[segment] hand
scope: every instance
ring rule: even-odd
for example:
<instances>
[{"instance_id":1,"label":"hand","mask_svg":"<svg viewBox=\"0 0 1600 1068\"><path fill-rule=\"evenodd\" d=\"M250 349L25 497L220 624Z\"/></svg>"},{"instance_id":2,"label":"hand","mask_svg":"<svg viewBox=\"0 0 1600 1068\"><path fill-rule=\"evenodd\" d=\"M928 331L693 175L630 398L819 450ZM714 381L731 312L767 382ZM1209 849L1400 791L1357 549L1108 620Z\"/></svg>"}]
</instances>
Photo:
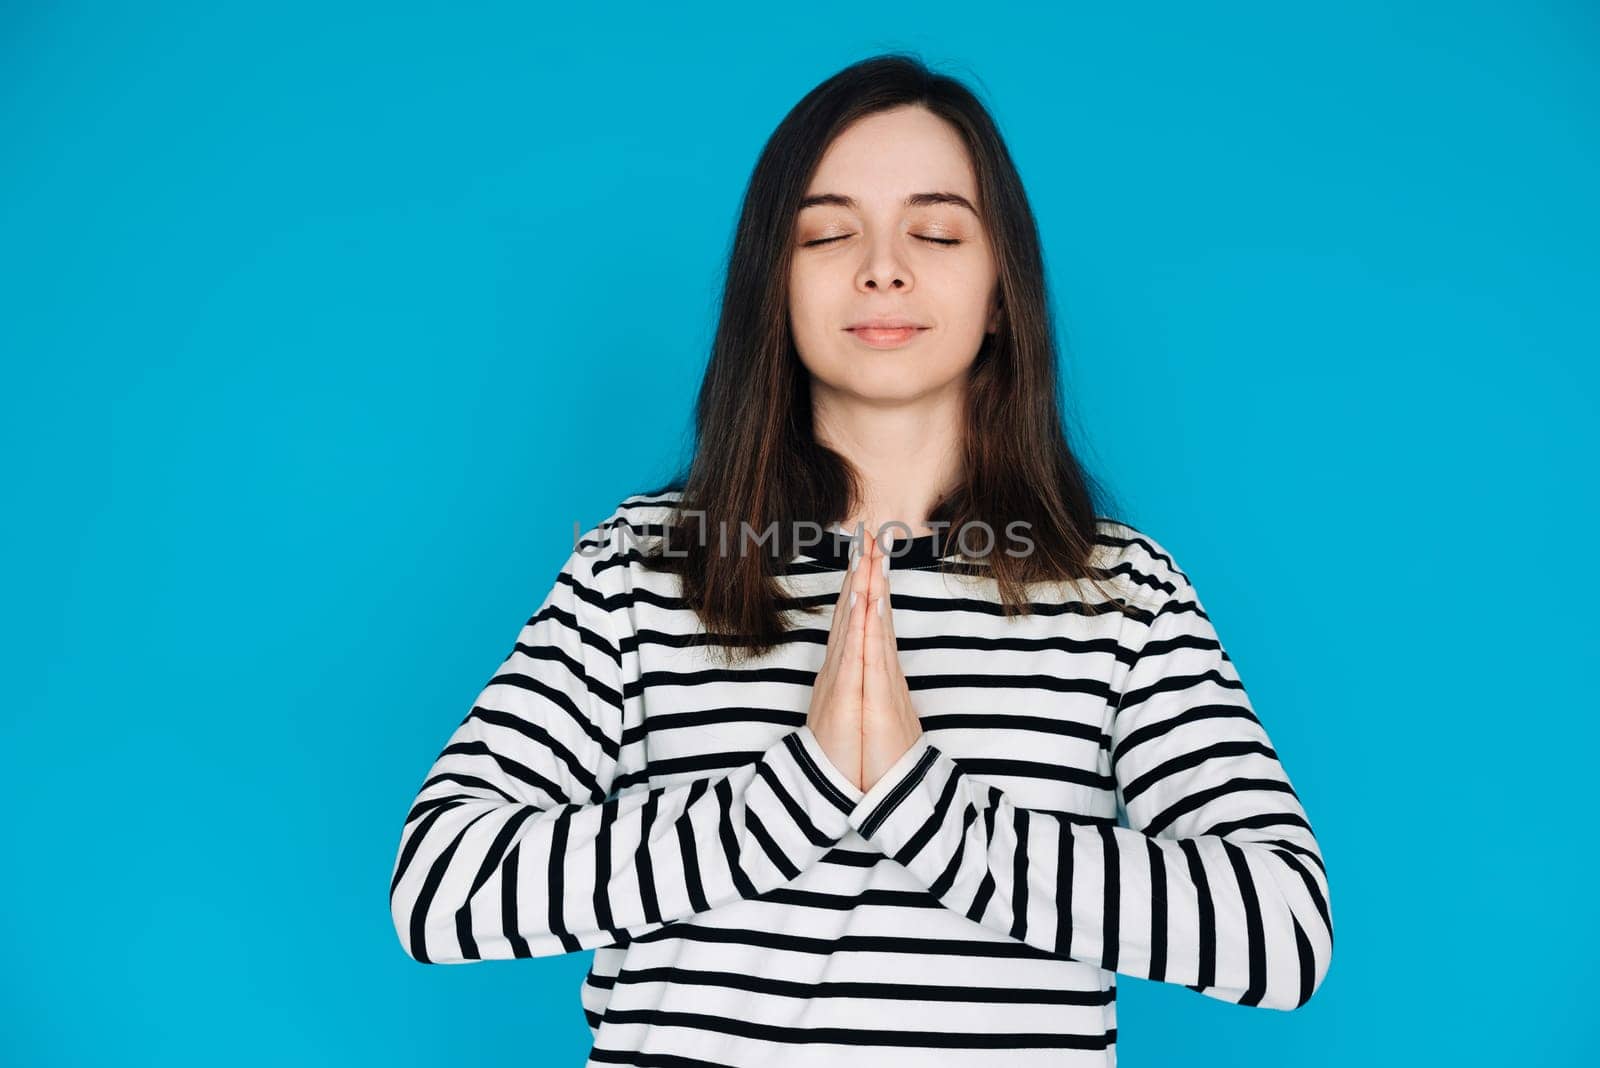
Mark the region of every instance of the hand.
<instances>
[{"instance_id":1,"label":"hand","mask_svg":"<svg viewBox=\"0 0 1600 1068\"><path fill-rule=\"evenodd\" d=\"M861 568L869 573L869 595L863 635L862 752L860 787L866 792L904 755L922 734L919 717L912 704L908 686L902 672L893 628L888 571L889 557L876 538L865 538L869 554L863 558ZM887 533L892 545L893 532Z\"/></svg>"},{"instance_id":2,"label":"hand","mask_svg":"<svg viewBox=\"0 0 1600 1068\"><path fill-rule=\"evenodd\" d=\"M865 565L860 546L852 547L850 567L836 602L823 664L814 680L807 722L830 760L858 789L863 789L861 782L863 729L862 720L864 622L867 614L870 568Z\"/></svg>"}]
</instances>

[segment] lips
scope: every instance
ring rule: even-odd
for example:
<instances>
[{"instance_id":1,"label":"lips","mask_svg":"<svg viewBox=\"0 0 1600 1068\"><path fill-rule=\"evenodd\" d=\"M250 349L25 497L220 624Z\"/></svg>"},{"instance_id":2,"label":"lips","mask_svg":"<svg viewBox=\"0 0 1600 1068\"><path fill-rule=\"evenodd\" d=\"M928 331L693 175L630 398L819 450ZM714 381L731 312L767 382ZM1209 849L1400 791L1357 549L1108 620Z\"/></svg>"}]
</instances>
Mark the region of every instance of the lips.
<instances>
[{"instance_id":1,"label":"lips","mask_svg":"<svg viewBox=\"0 0 1600 1068\"><path fill-rule=\"evenodd\" d=\"M876 348L893 348L907 343L928 328L913 325L895 326L872 325L849 328L848 332L864 343Z\"/></svg>"},{"instance_id":2,"label":"lips","mask_svg":"<svg viewBox=\"0 0 1600 1068\"><path fill-rule=\"evenodd\" d=\"M878 316L859 321L846 328L850 330L867 328L880 329L918 328L924 325L911 319L897 316Z\"/></svg>"}]
</instances>

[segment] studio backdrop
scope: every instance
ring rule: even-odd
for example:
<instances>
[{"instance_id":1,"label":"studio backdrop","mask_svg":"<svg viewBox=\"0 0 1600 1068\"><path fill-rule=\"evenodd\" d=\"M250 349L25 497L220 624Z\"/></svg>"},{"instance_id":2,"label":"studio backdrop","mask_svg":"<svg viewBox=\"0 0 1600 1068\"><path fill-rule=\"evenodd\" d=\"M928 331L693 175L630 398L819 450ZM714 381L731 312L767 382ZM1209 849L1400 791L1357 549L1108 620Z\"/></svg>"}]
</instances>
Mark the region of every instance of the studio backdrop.
<instances>
[{"instance_id":1,"label":"studio backdrop","mask_svg":"<svg viewBox=\"0 0 1600 1068\"><path fill-rule=\"evenodd\" d=\"M0 346L6 487L3 760L11 800L0 921L8 951L0 1061L15 1065L583 1065L594 1038L578 996L596 951L450 964L415 960L390 909L402 831L424 777L587 531L629 497L665 483L687 458L742 198L766 139L805 92L850 62L903 51L970 86L999 123L1036 217L1070 440L1131 522L1167 549L1193 583L1316 830L1331 896L1332 961L1310 1001L1288 1010L1203 997L1179 984L1118 975L1116 1055L1127 1065L1577 1065L1593 1055L1596 932L1586 815L1597 737L1590 673L1599 653L1591 592L1600 261L1600 22L1584 3L1284 6L925 4L912 8L696 6L13 4L0 14Z\"/></svg>"}]
</instances>

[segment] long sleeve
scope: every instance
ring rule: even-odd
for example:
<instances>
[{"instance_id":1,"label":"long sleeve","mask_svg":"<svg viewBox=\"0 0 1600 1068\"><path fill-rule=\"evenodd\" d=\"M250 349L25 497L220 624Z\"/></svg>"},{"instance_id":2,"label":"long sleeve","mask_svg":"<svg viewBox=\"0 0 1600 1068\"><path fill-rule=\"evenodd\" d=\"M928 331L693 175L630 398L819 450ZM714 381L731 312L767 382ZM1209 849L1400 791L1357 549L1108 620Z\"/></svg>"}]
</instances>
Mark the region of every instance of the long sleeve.
<instances>
[{"instance_id":1,"label":"long sleeve","mask_svg":"<svg viewBox=\"0 0 1600 1068\"><path fill-rule=\"evenodd\" d=\"M612 795L622 753L627 595L613 581L621 567L608 567L604 582L596 577L607 551L594 543L606 537L604 523L571 554L545 599L430 769L405 819L389 892L394 925L405 952L422 963L450 963L551 955L619 944L726 903L755 896L795 879L845 834L854 786L831 764L809 726L787 733L753 761L722 775Z\"/></svg>"},{"instance_id":2,"label":"long sleeve","mask_svg":"<svg viewBox=\"0 0 1600 1068\"><path fill-rule=\"evenodd\" d=\"M1328 883L1319 847L1301 804L1192 586L1174 564L1167 573L1173 592L1152 612L1113 716L1111 767L1128 826L1017 806L999 789L972 777L924 735L851 809L850 825L905 867L945 905L994 930L1051 954L1088 962L1125 975L1179 984L1222 1001L1287 1010L1304 1005L1324 979L1333 949Z\"/></svg>"}]
</instances>

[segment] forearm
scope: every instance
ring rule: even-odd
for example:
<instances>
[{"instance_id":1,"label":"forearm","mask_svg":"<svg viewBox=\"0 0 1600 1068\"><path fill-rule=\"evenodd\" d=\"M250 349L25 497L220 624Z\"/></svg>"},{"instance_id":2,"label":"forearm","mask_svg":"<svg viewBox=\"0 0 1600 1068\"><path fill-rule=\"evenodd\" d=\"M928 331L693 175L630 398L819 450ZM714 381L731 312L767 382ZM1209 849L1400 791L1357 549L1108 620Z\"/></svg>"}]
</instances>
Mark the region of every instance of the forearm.
<instances>
[{"instance_id":1,"label":"forearm","mask_svg":"<svg viewBox=\"0 0 1600 1068\"><path fill-rule=\"evenodd\" d=\"M1255 816L1224 832L1183 838L1152 836L1129 828L1016 805L1003 792L970 776L924 736L880 784L852 809L850 824L914 875L944 904L983 925L1052 955L1086 961L1123 974L1184 985L1222 1000L1289 1010L1305 1002L1327 971L1332 939L1320 855L1295 799L1272 781L1230 783L1254 798L1272 798Z\"/></svg>"},{"instance_id":2,"label":"forearm","mask_svg":"<svg viewBox=\"0 0 1600 1068\"><path fill-rule=\"evenodd\" d=\"M848 831L848 781L827 763L807 727L777 741L756 760L721 776L622 794L600 803L539 806L510 800L478 785L463 796L463 782L487 783L485 762L496 763L487 752L447 751L421 791L406 825L390 893L394 924L407 953L419 961L441 963L551 955L622 943L665 925L785 884L812 865Z\"/></svg>"}]
</instances>

